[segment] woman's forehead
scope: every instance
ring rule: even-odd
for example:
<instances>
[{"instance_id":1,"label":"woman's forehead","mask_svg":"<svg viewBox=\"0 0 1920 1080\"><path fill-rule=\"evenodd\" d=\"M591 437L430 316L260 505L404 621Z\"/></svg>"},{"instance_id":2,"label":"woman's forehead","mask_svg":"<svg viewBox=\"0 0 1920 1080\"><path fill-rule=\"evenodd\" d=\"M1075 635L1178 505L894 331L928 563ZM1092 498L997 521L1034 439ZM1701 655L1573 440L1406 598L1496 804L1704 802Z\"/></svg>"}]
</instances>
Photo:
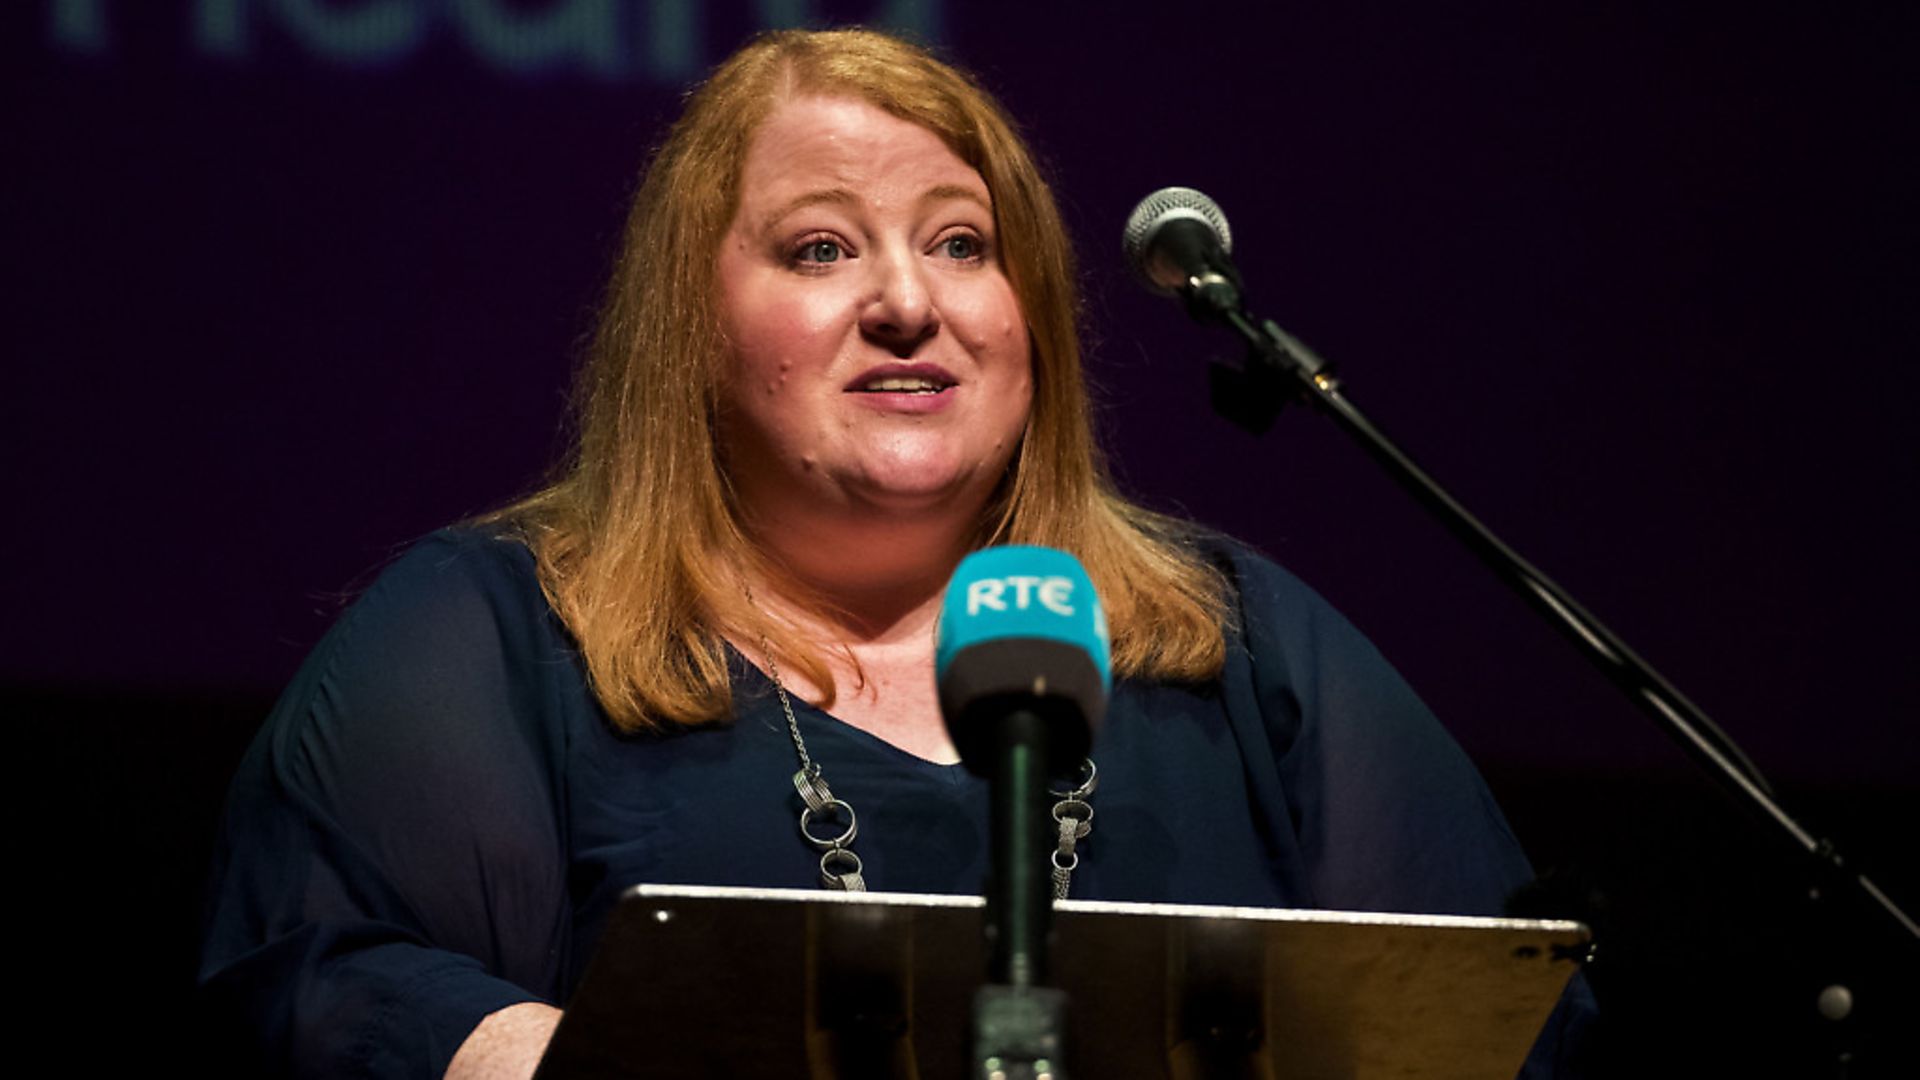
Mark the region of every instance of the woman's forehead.
<instances>
[{"instance_id":1,"label":"woman's forehead","mask_svg":"<svg viewBox=\"0 0 1920 1080\"><path fill-rule=\"evenodd\" d=\"M805 96L780 101L756 129L741 167L741 211L756 218L769 214L779 215L801 204L854 199L887 203L922 199L930 195L970 198L991 208L991 194L982 176L958 156L938 133L856 97Z\"/></svg>"}]
</instances>

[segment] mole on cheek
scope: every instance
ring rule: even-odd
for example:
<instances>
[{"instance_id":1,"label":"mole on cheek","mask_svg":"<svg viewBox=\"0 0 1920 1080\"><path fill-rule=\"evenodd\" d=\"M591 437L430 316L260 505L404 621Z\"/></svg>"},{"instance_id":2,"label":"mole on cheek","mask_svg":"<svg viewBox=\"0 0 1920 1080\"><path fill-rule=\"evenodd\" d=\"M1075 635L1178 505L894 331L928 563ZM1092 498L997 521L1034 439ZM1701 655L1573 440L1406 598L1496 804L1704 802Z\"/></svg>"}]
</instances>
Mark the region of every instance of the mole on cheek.
<instances>
[{"instance_id":1,"label":"mole on cheek","mask_svg":"<svg viewBox=\"0 0 1920 1080\"><path fill-rule=\"evenodd\" d=\"M765 393L770 397L776 395L785 385L788 381L792 365L792 361L782 361L779 365L777 376L769 379L765 385Z\"/></svg>"}]
</instances>

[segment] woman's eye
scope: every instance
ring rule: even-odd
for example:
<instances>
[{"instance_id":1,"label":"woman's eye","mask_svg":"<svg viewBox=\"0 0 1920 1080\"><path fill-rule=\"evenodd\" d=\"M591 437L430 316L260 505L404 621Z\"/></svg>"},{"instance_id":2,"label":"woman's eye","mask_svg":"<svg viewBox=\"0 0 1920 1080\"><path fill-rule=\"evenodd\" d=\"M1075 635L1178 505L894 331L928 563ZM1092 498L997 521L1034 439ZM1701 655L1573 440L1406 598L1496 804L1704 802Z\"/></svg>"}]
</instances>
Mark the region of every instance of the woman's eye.
<instances>
[{"instance_id":1,"label":"woman's eye","mask_svg":"<svg viewBox=\"0 0 1920 1080\"><path fill-rule=\"evenodd\" d=\"M968 261L979 258L982 252L982 244L979 238L965 234L959 234L942 241L942 247L947 257L962 261Z\"/></svg>"},{"instance_id":2,"label":"woman's eye","mask_svg":"<svg viewBox=\"0 0 1920 1080\"><path fill-rule=\"evenodd\" d=\"M808 241L799 248L795 255L796 261L807 263L829 263L838 261L844 252L836 241L821 239Z\"/></svg>"}]
</instances>

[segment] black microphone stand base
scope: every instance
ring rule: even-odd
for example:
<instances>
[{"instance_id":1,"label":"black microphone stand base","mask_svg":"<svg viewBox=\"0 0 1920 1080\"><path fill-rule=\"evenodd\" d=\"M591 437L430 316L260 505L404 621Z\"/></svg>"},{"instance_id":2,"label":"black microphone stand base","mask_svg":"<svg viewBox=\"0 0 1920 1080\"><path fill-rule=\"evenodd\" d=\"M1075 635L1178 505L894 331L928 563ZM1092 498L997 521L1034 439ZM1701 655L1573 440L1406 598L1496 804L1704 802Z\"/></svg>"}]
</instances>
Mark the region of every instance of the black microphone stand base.
<instances>
[{"instance_id":1,"label":"black microphone stand base","mask_svg":"<svg viewBox=\"0 0 1920 1080\"><path fill-rule=\"evenodd\" d=\"M983 985L974 997L972 1023L973 1038L971 1080L1066 1080L1063 1039L1066 1028L1067 995L1062 990L1045 987L1020 987L1001 984Z\"/></svg>"}]
</instances>

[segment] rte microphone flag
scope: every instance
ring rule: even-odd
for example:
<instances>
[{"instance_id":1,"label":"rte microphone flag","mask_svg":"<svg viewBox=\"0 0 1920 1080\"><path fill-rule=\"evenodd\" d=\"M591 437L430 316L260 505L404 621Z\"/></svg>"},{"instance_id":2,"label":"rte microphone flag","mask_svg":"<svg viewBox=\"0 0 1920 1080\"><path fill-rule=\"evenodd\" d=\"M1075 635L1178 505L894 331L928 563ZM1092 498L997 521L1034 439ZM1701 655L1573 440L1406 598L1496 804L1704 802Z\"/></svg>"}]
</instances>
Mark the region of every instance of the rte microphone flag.
<instances>
[{"instance_id":1,"label":"rte microphone flag","mask_svg":"<svg viewBox=\"0 0 1920 1080\"><path fill-rule=\"evenodd\" d=\"M942 712L963 761L975 772L985 771L991 719L1015 709L1031 710L1045 721L1050 761L1060 770L1076 768L1090 747L1093 728L1102 720L1111 684L1108 630L1104 614L1087 572L1073 556L1050 548L1006 545L975 552L961 562L949 584L940 618L934 662Z\"/></svg>"}]
</instances>

